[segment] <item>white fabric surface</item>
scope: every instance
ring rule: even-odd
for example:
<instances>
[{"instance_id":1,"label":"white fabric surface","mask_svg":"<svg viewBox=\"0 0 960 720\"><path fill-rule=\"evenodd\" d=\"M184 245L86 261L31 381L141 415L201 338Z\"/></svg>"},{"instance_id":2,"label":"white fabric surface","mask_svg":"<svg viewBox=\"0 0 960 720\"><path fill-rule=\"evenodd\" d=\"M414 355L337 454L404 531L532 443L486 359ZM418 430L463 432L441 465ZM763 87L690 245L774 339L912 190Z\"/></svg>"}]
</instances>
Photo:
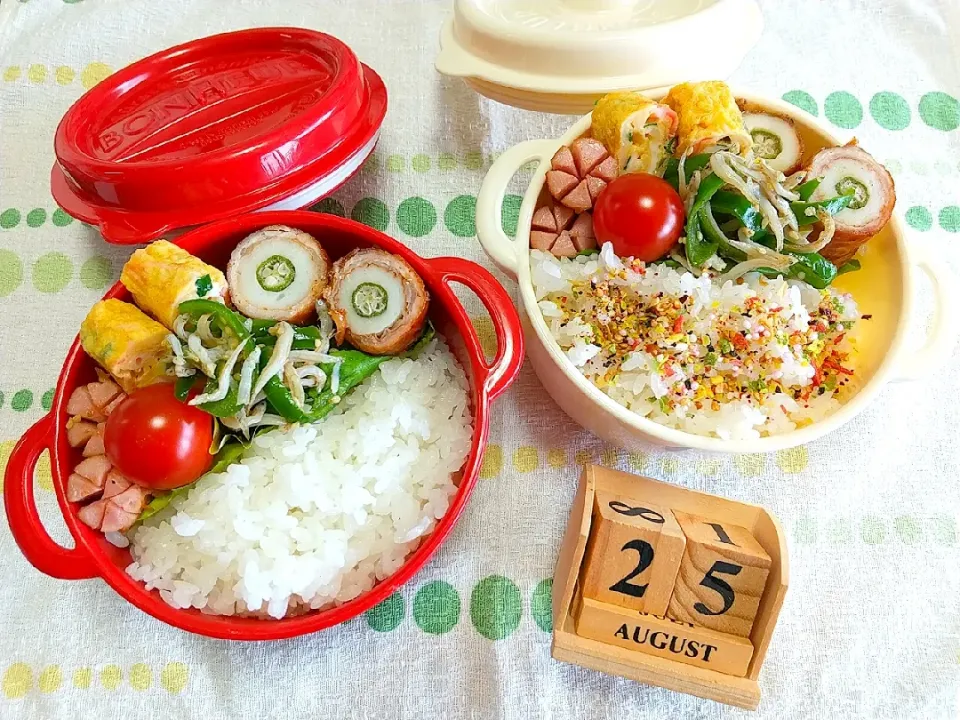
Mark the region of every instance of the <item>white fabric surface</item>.
<instances>
[{"instance_id":1,"label":"white fabric surface","mask_svg":"<svg viewBox=\"0 0 960 720\"><path fill-rule=\"evenodd\" d=\"M165 626L130 606L101 581L66 582L46 578L29 566L0 522L0 717L7 718L485 718L727 718L747 716L742 711L555 662L549 657L549 634L536 625L531 595L551 575L578 473L573 456L582 450L630 470L630 457L612 452L561 414L526 366L517 384L495 405L488 470L455 532L433 561L402 592L405 614L397 630L378 633L364 617L322 633L283 642L244 644L202 639ZM324 30L340 37L385 78L391 101L374 165L334 196L350 211L362 196L380 198L391 211L388 232L426 255L454 254L489 264L474 237L459 238L444 225L444 210L454 197L477 194L484 171L472 153L488 156L520 140L559 135L572 120L497 106L433 71L439 26L450 10L447 1L207 0L1 0L0 25L0 211L20 209L21 221L0 231L0 288L15 286L0 297L0 456L43 413L41 395L51 386L83 316L130 251L106 246L94 231L75 222L58 228L48 187L54 129L101 62L114 69L162 48L202 35L250 26L295 25ZM868 410L836 434L799 451L764 458L653 454L641 460L651 476L767 506L779 516L790 538L791 586L761 678L761 718L960 718L960 574L957 533L960 466L957 355L942 373L915 384L890 384ZM775 96L799 89L813 96L822 116L827 95L842 90L858 100L864 114L854 131L865 146L895 169L901 215L914 206L929 208L932 228L911 232L911 240L957 271L960 252L951 208L960 204L960 131L930 128L917 109L927 92L960 97L960 8L954 0L763 0L767 26L762 39L732 80L746 89ZM491 574L509 578L522 597L519 626L501 640L486 639L470 616L491 611L476 586ZM424 633L413 613L417 592L434 579L452 584L460 600L459 620L448 633ZM427 199L439 214L436 225L425 237L412 238L397 225L397 207L412 195ZM906 100L910 121L903 130L884 129L870 112L871 97L887 90ZM55 537L66 540L54 496L41 487L36 500ZM31 228L28 211L45 208L46 220ZM916 303L921 319L931 300L923 292ZM952 106L947 101L939 121L950 125ZM717 28L718 43L736 27ZM923 212L913 212L914 224L925 227Z\"/></svg>"}]
</instances>

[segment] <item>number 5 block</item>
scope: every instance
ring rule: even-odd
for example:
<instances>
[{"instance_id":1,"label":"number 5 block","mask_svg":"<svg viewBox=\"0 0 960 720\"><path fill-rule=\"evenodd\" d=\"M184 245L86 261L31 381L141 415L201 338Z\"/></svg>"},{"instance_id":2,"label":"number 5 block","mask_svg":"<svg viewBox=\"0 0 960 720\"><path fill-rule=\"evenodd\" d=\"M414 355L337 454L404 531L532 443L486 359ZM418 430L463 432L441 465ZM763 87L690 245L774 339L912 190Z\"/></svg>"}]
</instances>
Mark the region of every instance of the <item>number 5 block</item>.
<instances>
[{"instance_id":1,"label":"number 5 block","mask_svg":"<svg viewBox=\"0 0 960 720\"><path fill-rule=\"evenodd\" d=\"M686 547L667 613L669 617L720 632L743 637L749 637L771 566L771 558L747 529L725 522L714 521L678 512L674 514L686 538Z\"/></svg>"},{"instance_id":2,"label":"number 5 block","mask_svg":"<svg viewBox=\"0 0 960 720\"><path fill-rule=\"evenodd\" d=\"M664 615L676 580L685 544L684 535L672 512L667 508L598 490L595 495L593 526L583 567L582 593L584 597L601 602L655 615Z\"/></svg>"}]
</instances>

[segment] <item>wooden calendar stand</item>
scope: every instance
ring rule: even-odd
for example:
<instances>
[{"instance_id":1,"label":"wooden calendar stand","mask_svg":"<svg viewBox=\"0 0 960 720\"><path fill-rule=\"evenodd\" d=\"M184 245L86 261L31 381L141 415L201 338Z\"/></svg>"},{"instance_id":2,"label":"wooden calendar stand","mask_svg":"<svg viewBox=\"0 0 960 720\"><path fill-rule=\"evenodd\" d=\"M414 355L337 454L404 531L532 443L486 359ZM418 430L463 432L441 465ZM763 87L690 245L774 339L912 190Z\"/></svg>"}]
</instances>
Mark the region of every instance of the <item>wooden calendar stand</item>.
<instances>
[{"instance_id":1,"label":"wooden calendar stand","mask_svg":"<svg viewBox=\"0 0 960 720\"><path fill-rule=\"evenodd\" d=\"M763 508L602 467L587 465L583 471L558 559L553 586L553 632L552 655L556 659L653 685L752 710L758 706L760 698L758 679L787 589L788 565L785 538L777 520ZM729 634L731 664L722 672L668 657L626 647L630 642L603 642L577 634L577 620L584 621L584 606L590 613L590 623L599 618L636 612L637 621L645 616L635 610L595 602L582 594L584 556L591 536L595 497L598 491L605 495L629 498L667 508L679 514L711 519L749 532L769 558L769 570L758 604L754 601L755 616L749 634L742 639ZM654 629L685 625L676 621L651 615L646 617ZM753 646L747 662L733 645L738 642ZM690 634L699 633L703 636L716 631L688 625ZM724 650L722 645L714 657L720 657Z\"/></svg>"}]
</instances>

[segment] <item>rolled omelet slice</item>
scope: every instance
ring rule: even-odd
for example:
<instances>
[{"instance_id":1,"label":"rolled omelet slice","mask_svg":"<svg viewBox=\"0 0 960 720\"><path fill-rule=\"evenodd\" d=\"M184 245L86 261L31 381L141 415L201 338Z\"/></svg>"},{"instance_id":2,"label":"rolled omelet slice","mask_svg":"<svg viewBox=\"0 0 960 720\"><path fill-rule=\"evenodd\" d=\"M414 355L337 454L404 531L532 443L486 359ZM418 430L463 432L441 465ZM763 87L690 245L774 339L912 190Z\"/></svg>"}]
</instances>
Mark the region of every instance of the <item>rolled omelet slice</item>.
<instances>
[{"instance_id":1,"label":"rolled omelet slice","mask_svg":"<svg viewBox=\"0 0 960 720\"><path fill-rule=\"evenodd\" d=\"M742 114L728 85L720 80L695 83L685 83L672 87L663 102L676 112L679 120L677 153L690 155L699 154L714 146L726 146L741 155L747 155L752 149L752 137L745 127Z\"/></svg>"},{"instance_id":2,"label":"rolled omelet slice","mask_svg":"<svg viewBox=\"0 0 960 720\"><path fill-rule=\"evenodd\" d=\"M181 248L161 239L134 253L122 269L120 280L133 296L137 305L167 327L172 328L177 316L180 303L194 298L227 298L227 281L220 270L202 261Z\"/></svg>"},{"instance_id":3,"label":"rolled omelet slice","mask_svg":"<svg viewBox=\"0 0 960 720\"><path fill-rule=\"evenodd\" d=\"M85 352L110 374L127 394L142 386L149 385L164 379L168 367L169 349L165 340L170 331L132 304L115 299L108 299L95 303L80 326L80 341Z\"/></svg>"},{"instance_id":4,"label":"rolled omelet slice","mask_svg":"<svg viewBox=\"0 0 960 720\"><path fill-rule=\"evenodd\" d=\"M595 138L604 144L610 154L617 158L619 174L640 172L656 173L660 165L670 154L678 126L678 116L670 107L655 102L639 93L627 91L607 94L599 100L592 114L592 131Z\"/></svg>"}]
</instances>

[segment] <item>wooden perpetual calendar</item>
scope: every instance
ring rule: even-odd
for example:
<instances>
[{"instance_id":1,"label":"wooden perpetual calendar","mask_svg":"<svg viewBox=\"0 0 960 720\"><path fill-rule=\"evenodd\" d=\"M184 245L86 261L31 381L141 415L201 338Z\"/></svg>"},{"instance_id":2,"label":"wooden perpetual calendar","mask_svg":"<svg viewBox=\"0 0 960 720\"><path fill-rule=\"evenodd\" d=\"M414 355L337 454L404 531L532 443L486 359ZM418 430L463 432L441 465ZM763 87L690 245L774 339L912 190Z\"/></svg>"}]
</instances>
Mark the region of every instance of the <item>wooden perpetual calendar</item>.
<instances>
[{"instance_id":1,"label":"wooden perpetual calendar","mask_svg":"<svg viewBox=\"0 0 960 720\"><path fill-rule=\"evenodd\" d=\"M760 701L759 675L787 588L788 567L785 540L777 520L763 508L588 464L584 469L556 567L553 601L553 655L556 659L747 709L755 709Z\"/></svg>"}]
</instances>

